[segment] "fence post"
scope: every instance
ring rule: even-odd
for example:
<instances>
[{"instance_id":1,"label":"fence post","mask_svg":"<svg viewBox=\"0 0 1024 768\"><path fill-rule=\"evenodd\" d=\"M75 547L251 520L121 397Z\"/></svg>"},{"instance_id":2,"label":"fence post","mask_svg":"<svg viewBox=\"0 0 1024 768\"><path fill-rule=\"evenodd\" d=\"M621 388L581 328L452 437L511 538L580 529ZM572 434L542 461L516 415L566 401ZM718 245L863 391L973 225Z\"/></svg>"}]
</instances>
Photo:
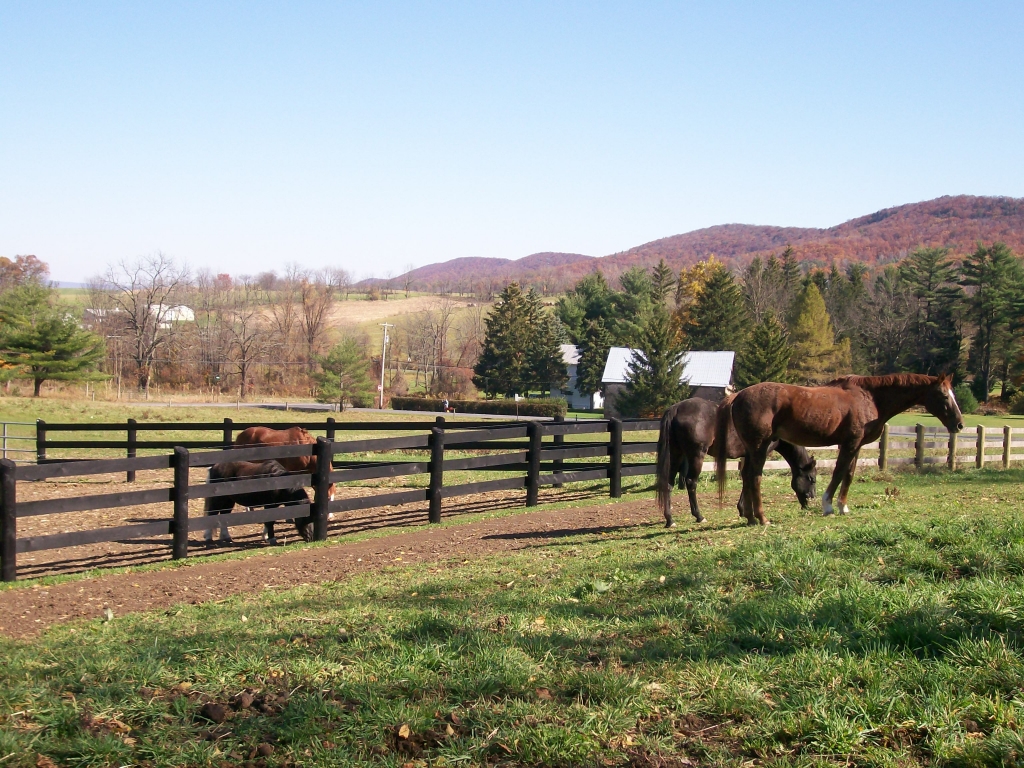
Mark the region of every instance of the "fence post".
<instances>
[{"instance_id":1,"label":"fence post","mask_svg":"<svg viewBox=\"0 0 1024 768\"><path fill-rule=\"evenodd\" d=\"M610 464L609 470L610 488L610 498L621 498L622 440L622 421L617 418L612 418L609 422L610 444L609 448Z\"/></svg>"},{"instance_id":2,"label":"fence post","mask_svg":"<svg viewBox=\"0 0 1024 768\"><path fill-rule=\"evenodd\" d=\"M528 472L526 482L527 493L526 506L530 507L539 505L539 490L540 458L542 447L542 432L541 425L535 421L529 421L527 425L527 434L529 441L528 458Z\"/></svg>"},{"instance_id":3,"label":"fence post","mask_svg":"<svg viewBox=\"0 0 1024 768\"><path fill-rule=\"evenodd\" d=\"M336 420L332 417L328 417L326 423L326 439L331 442L335 442L336 428Z\"/></svg>"},{"instance_id":4,"label":"fence post","mask_svg":"<svg viewBox=\"0 0 1024 768\"><path fill-rule=\"evenodd\" d=\"M224 419L222 440L224 448L230 448L233 442L233 419L226 417Z\"/></svg>"},{"instance_id":5,"label":"fence post","mask_svg":"<svg viewBox=\"0 0 1024 768\"><path fill-rule=\"evenodd\" d=\"M1004 425L1003 430L1003 441L1002 464L1004 470L1009 468L1011 452L1012 438L1011 427L1008 425Z\"/></svg>"},{"instance_id":6,"label":"fence post","mask_svg":"<svg viewBox=\"0 0 1024 768\"><path fill-rule=\"evenodd\" d=\"M36 441L37 464L45 463L46 459L46 422L39 418L36 423L37 430Z\"/></svg>"},{"instance_id":7,"label":"fence post","mask_svg":"<svg viewBox=\"0 0 1024 768\"><path fill-rule=\"evenodd\" d=\"M183 559L187 557L189 534L189 518L188 511L189 489L189 452L185 447L177 446L173 448L174 478L173 499L172 548L172 559Z\"/></svg>"},{"instance_id":8,"label":"fence post","mask_svg":"<svg viewBox=\"0 0 1024 768\"><path fill-rule=\"evenodd\" d=\"M885 423L879 442L879 447L878 464L879 470L883 472L887 471L888 465L889 433L889 425Z\"/></svg>"},{"instance_id":9,"label":"fence post","mask_svg":"<svg viewBox=\"0 0 1024 768\"><path fill-rule=\"evenodd\" d=\"M956 463L958 447L958 433L950 431L949 436L948 446L947 465L950 470L956 470Z\"/></svg>"},{"instance_id":10,"label":"fence post","mask_svg":"<svg viewBox=\"0 0 1024 768\"><path fill-rule=\"evenodd\" d=\"M984 426L979 424L977 427L977 433L976 456L975 460L976 468L982 468L985 462L985 430Z\"/></svg>"},{"instance_id":11,"label":"fence post","mask_svg":"<svg viewBox=\"0 0 1024 768\"><path fill-rule=\"evenodd\" d=\"M17 529L16 506L16 464L11 460L5 458L0 461L0 577L5 582L12 582L16 580L16 551Z\"/></svg>"},{"instance_id":12,"label":"fence post","mask_svg":"<svg viewBox=\"0 0 1024 768\"><path fill-rule=\"evenodd\" d=\"M431 429L430 445L431 449L429 499L429 507L428 522L433 523L441 523L441 508L443 484L444 432L443 426L436 426ZM443 417L438 417L439 424L443 424Z\"/></svg>"},{"instance_id":13,"label":"fence post","mask_svg":"<svg viewBox=\"0 0 1024 768\"><path fill-rule=\"evenodd\" d=\"M562 473L563 463L563 459L558 458L553 461L553 471L557 479ZM561 449L564 445L564 434L558 434L553 435L553 442L557 449ZM563 424L565 420L564 415L556 415L554 418L554 424ZM555 482L553 485L554 488L563 488L563 482Z\"/></svg>"},{"instance_id":14,"label":"fence post","mask_svg":"<svg viewBox=\"0 0 1024 768\"><path fill-rule=\"evenodd\" d=\"M132 418L127 418L127 452L126 454L128 458L135 458L137 455L137 439L136 420ZM136 479L136 474L135 470L128 470L126 473L126 481L129 483L134 483Z\"/></svg>"},{"instance_id":15,"label":"fence post","mask_svg":"<svg viewBox=\"0 0 1024 768\"><path fill-rule=\"evenodd\" d=\"M313 478L314 498L312 507L313 527L313 538L317 541L323 541L327 539L329 506L330 502L329 495L330 477L332 466L334 445L332 441L322 437L317 437L314 453L317 459L317 465Z\"/></svg>"},{"instance_id":16,"label":"fence post","mask_svg":"<svg viewBox=\"0 0 1024 768\"><path fill-rule=\"evenodd\" d=\"M915 467L919 470L924 466L924 425L918 423L916 427L915 460Z\"/></svg>"}]
</instances>

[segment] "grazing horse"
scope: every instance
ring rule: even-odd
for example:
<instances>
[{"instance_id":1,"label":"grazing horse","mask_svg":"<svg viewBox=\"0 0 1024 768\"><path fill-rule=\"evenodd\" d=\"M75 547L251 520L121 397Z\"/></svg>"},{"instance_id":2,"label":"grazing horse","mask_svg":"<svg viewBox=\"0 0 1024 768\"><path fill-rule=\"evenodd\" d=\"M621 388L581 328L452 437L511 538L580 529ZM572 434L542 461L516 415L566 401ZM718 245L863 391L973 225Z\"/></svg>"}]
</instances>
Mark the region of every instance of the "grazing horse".
<instances>
[{"instance_id":1,"label":"grazing horse","mask_svg":"<svg viewBox=\"0 0 1024 768\"><path fill-rule=\"evenodd\" d=\"M819 387L806 387L768 382L749 387L722 404L717 417L716 438L727 436L731 424L744 446L742 501L750 524L767 522L763 513L760 480L767 452L773 440L782 439L803 446L838 445L839 451L832 478L822 498L823 515L832 515L836 490L842 484L838 500L840 514L848 512L847 497L861 446L879 439L886 421L913 406L922 406L951 432L963 430L963 418L953 393L952 382L948 375L895 374L883 376L846 376ZM722 452L716 462L720 501L725 498L725 458Z\"/></svg>"},{"instance_id":2,"label":"grazing horse","mask_svg":"<svg viewBox=\"0 0 1024 768\"><path fill-rule=\"evenodd\" d=\"M236 504L248 508L258 507L271 508L296 504L309 504L309 497L303 488L275 489L248 492L241 491L228 495L206 497L205 512L206 516L230 513ZM289 473L279 461L270 460L263 462L224 462L210 467L207 483L213 483L234 480L264 478L285 476ZM294 521L300 536L306 541L312 541L311 523L313 518L308 516ZM277 545L273 522L266 522L264 526L264 540L271 544ZM225 523L220 523L220 542L231 543L232 539ZM213 546L213 529L207 529L205 536L207 546Z\"/></svg>"},{"instance_id":3,"label":"grazing horse","mask_svg":"<svg viewBox=\"0 0 1024 768\"><path fill-rule=\"evenodd\" d=\"M234 444L238 446L276 445L311 445L316 444L317 440L315 436L302 427L293 427L283 430L279 430L263 426L253 426L242 431L235 437ZM317 466L317 456L312 456L288 457L278 459L279 463L287 470L293 472L304 472L315 473ZM335 491L333 482L328 488L328 496L330 502L335 500ZM333 520L333 514L328 513L328 520Z\"/></svg>"},{"instance_id":4,"label":"grazing horse","mask_svg":"<svg viewBox=\"0 0 1024 768\"><path fill-rule=\"evenodd\" d=\"M685 488L688 494L691 514L699 524L705 520L699 509L696 491L697 479L701 473L705 455L717 456L722 442L715 440L715 424L718 405L701 398L690 398L669 407L662 417L657 451L656 476L657 497L668 527L674 526L671 510L671 492L673 483L678 472L680 489ZM773 441L769 450L777 450L789 463L792 474L791 486L803 508L807 508L809 500L816 497L816 462L804 448L782 441ZM737 458L743 455L744 449L734 429L729 429L725 444L725 457ZM738 505L741 517L746 517L742 506Z\"/></svg>"}]
</instances>

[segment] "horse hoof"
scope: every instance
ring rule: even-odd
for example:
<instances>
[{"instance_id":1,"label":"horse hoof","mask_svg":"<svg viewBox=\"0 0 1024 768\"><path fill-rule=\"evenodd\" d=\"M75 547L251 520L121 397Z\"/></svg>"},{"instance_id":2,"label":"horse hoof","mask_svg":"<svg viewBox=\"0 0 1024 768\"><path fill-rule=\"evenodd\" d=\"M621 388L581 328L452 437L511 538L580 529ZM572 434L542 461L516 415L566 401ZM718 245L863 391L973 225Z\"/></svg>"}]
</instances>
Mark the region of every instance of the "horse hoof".
<instances>
[{"instance_id":1,"label":"horse hoof","mask_svg":"<svg viewBox=\"0 0 1024 768\"><path fill-rule=\"evenodd\" d=\"M822 511L823 517L827 517L832 515L834 511L833 509L829 508Z\"/></svg>"},{"instance_id":2,"label":"horse hoof","mask_svg":"<svg viewBox=\"0 0 1024 768\"><path fill-rule=\"evenodd\" d=\"M668 519L670 520L666 520L664 528L671 528L676 527L676 524L674 520Z\"/></svg>"},{"instance_id":3,"label":"horse hoof","mask_svg":"<svg viewBox=\"0 0 1024 768\"><path fill-rule=\"evenodd\" d=\"M695 522L699 524L705 522L706 518L703 515L695 517Z\"/></svg>"}]
</instances>

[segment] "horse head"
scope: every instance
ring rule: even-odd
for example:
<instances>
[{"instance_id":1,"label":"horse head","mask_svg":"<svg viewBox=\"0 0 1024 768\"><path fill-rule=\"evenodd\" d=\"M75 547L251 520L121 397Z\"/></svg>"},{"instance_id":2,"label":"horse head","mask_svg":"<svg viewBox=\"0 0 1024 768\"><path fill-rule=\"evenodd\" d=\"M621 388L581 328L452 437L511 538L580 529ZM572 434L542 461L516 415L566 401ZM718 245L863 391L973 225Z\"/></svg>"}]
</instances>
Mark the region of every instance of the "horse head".
<instances>
[{"instance_id":1,"label":"horse head","mask_svg":"<svg viewBox=\"0 0 1024 768\"><path fill-rule=\"evenodd\" d=\"M954 395L952 379L948 374L943 373L938 376L932 386L928 389L923 404L928 413L934 416L952 433L961 431L964 427L963 417Z\"/></svg>"},{"instance_id":2,"label":"horse head","mask_svg":"<svg viewBox=\"0 0 1024 768\"><path fill-rule=\"evenodd\" d=\"M808 508L809 502L817 497L816 490L816 460L812 457L808 463L800 467L793 474L791 486L797 497L802 508Z\"/></svg>"}]
</instances>

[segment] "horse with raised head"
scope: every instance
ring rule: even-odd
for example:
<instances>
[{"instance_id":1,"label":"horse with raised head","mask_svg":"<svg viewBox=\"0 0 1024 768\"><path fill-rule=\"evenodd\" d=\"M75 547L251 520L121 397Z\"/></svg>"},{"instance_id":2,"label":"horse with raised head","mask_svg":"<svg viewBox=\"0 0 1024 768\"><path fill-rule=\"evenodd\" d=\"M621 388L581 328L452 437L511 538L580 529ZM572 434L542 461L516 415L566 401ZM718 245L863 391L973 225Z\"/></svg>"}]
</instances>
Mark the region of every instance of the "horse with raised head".
<instances>
[{"instance_id":1,"label":"horse with raised head","mask_svg":"<svg viewBox=\"0 0 1024 768\"><path fill-rule=\"evenodd\" d=\"M822 498L823 515L831 515L834 510L833 500L839 488L838 507L840 514L848 512L847 497L861 447L880 438L884 424L892 417L914 406L922 406L951 432L963 430L963 418L953 392L952 381L949 375L895 374L883 376L846 376L819 387L807 387L769 382L754 385L740 392L721 405L717 416L716 439L724 439L733 428L744 446L741 501L747 511L747 522L765 524L760 486L761 473L772 441L779 439L807 447L837 445L839 450L832 478ZM719 499L724 501L725 481L725 456L721 453L716 459Z\"/></svg>"},{"instance_id":2,"label":"horse with raised head","mask_svg":"<svg viewBox=\"0 0 1024 768\"><path fill-rule=\"evenodd\" d=\"M691 398L670 406L661 418L656 465L656 483L658 503L664 515L667 528L674 525L671 509L671 492L677 474L680 488L688 492L691 514L698 523L705 521L699 509L696 491L697 480L702 470L705 455L718 456L720 446L725 445L725 458L737 458L743 455L744 448L734 429L730 429L724 442L715 439L717 404L701 398ZM784 441L774 441L768 450L777 450L790 465L792 476L791 486L803 508L807 508L809 501L816 497L816 462L804 448ZM744 509L738 505L741 516L746 517Z\"/></svg>"}]
</instances>

